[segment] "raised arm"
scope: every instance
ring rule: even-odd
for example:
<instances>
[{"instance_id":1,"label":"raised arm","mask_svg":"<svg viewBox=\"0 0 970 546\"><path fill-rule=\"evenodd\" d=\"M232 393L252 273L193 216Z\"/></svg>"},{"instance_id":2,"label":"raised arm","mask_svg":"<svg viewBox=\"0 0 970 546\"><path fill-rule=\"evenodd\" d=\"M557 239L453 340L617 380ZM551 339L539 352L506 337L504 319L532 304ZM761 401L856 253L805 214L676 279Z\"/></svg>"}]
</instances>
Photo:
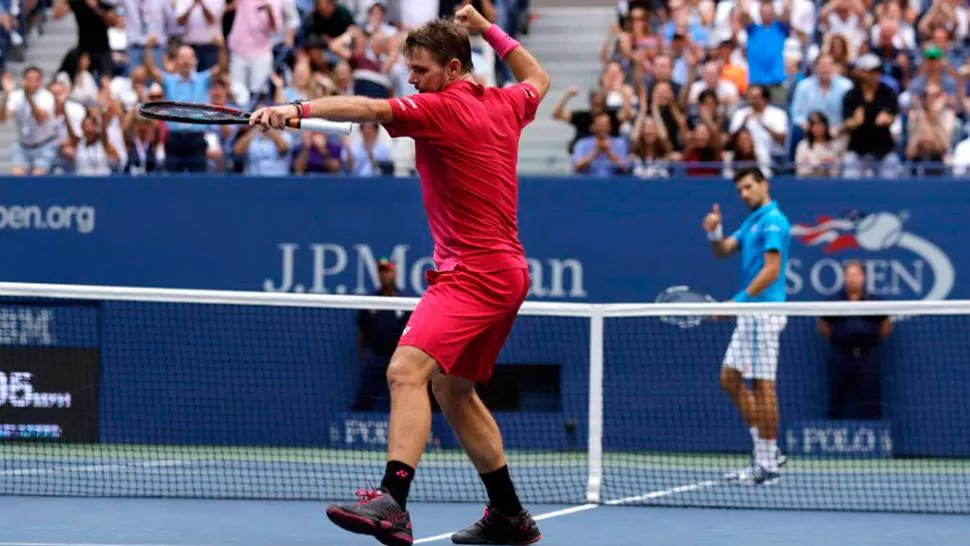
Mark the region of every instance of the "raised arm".
<instances>
[{"instance_id":1,"label":"raised arm","mask_svg":"<svg viewBox=\"0 0 970 546\"><path fill-rule=\"evenodd\" d=\"M212 42L217 48L217 65L211 68L211 76L215 76L221 74L227 74L229 71L229 53L222 34L217 32L213 37Z\"/></svg>"},{"instance_id":2,"label":"raised arm","mask_svg":"<svg viewBox=\"0 0 970 546\"><path fill-rule=\"evenodd\" d=\"M490 23L468 3L457 12L455 18L456 22L467 28L472 33L481 32L485 40L505 62L518 82L531 84L538 92L540 101L544 98L550 88L550 80L549 76L532 54L518 42L511 38L498 26Z\"/></svg>"},{"instance_id":3,"label":"raised arm","mask_svg":"<svg viewBox=\"0 0 970 546\"><path fill-rule=\"evenodd\" d=\"M177 25L181 26L185 26L188 21L189 17L196 6L200 6L204 11L205 9L200 0L195 0L186 7L182 13L178 13L176 10L176 21ZM210 20L210 17L206 17L207 23L212 24L213 20Z\"/></svg>"},{"instance_id":4,"label":"raised arm","mask_svg":"<svg viewBox=\"0 0 970 546\"><path fill-rule=\"evenodd\" d=\"M724 238L723 234L722 219L718 204L714 203L711 210L705 217L702 226L708 237L712 250L717 258L726 258L739 249L739 242L732 236Z\"/></svg>"},{"instance_id":5,"label":"raised arm","mask_svg":"<svg viewBox=\"0 0 970 546\"><path fill-rule=\"evenodd\" d=\"M793 4L792 0L784 0L783 5L783 11L779 18L779 21L786 25L790 26L791 22L791 17L793 8Z\"/></svg>"},{"instance_id":6,"label":"raised arm","mask_svg":"<svg viewBox=\"0 0 970 546\"><path fill-rule=\"evenodd\" d=\"M336 96L320 98L307 103L284 105L259 109L250 117L250 123L263 125L275 128L284 128L287 119L317 117L337 121L364 122L369 121L384 123L394 122L394 113L391 101L384 99L374 99L356 96ZM498 28L490 24L476 11L469 4L456 13L456 20L474 34L483 31L486 40L506 62L518 81L531 84L538 92L541 100L549 90L549 77L532 55ZM405 99L413 101L434 100L429 97L415 98Z\"/></svg>"},{"instance_id":7,"label":"raised arm","mask_svg":"<svg viewBox=\"0 0 970 546\"><path fill-rule=\"evenodd\" d=\"M149 35L146 39L145 50L146 48L146 53L144 56L144 66L150 78L154 81L160 83L163 81L163 72L156 65L154 61L154 56L148 51L155 47L158 43L158 38L154 35Z\"/></svg>"},{"instance_id":8,"label":"raised arm","mask_svg":"<svg viewBox=\"0 0 970 546\"><path fill-rule=\"evenodd\" d=\"M751 9L749 4L749 0L738 0L734 9L739 11L739 15L742 26L745 28L755 23L751 15Z\"/></svg>"},{"instance_id":9,"label":"raised arm","mask_svg":"<svg viewBox=\"0 0 970 546\"><path fill-rule=\"evenodd\" d=\"M0 97L0 122L5 122L9 119L8 102L9 95L15 90L14 78L11 73L5 72L0 79L0 85L2 85L2 97Z\"/></svg>"},{"instance_id":10,"label":"raised arm","mask_svg":"<svg viewBox=\"0 0 970 546\"><path fill-rule=\"evenodd\" d=\"M572 114L566 110L566 106L569 101L578 94L578 87L571 85L566 90L559 102L555 106L553 112L553 118L562 121L569 123L572 121Z\"/></svg>"}]
</instances>

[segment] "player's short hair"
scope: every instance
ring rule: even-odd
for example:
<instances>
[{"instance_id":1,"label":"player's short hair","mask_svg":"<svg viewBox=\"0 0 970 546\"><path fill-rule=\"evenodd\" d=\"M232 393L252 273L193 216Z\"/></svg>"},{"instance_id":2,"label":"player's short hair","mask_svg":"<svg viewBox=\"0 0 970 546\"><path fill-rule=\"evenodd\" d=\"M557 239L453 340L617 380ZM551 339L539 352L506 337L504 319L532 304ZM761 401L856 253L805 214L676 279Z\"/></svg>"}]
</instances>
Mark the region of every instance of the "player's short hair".
<instances>
[{"instance_id":1,"label":"player's short hair","mask_svg":"<svg viewBox=\"0 0 970 546\"><path fill-rule=\"evenodd\" d=\"M419 28L410 32L407 37L403 49L406 56L421 48L428 50L435 61L443 66L453 59L457 59L461 65L462 74L470 73L473 68L470 40L467 31L452 21L444 19L437 19L428 22Z\"/></svg>"},{"instance_id":2,"label":"player's short hair","mask_svg":"<svg viewBox=\"0 0 970 546\"><path fill-rule=\"evenodd\" d=\"M734 183L737 184L749 176L751 176L756 182L761 183L767 181L767 179L760 168L754 167L737 170L734 176Z\"/></svg>"}]
</instances>

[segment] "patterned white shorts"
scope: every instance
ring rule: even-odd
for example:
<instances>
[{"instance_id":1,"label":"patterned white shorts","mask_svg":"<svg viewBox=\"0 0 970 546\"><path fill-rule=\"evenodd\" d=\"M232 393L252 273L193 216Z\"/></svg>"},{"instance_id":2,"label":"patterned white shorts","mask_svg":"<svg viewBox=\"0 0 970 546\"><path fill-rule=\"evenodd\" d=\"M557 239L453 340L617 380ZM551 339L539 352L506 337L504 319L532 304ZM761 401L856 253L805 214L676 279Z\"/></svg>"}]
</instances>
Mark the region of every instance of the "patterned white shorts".
<instances>
[{"instance_id":1,"label":"patterned white shorts","mask_svg":"<svg viewBox=\"0 0 970 546\"><path fill-rule=\"evenodd\" d=\"M736 326L723 360L722 366L738 370L745 379L776 381L779 353L779 338L787 323L787 315L754 315L738 317Z\"/></svg>"}]
</instances>

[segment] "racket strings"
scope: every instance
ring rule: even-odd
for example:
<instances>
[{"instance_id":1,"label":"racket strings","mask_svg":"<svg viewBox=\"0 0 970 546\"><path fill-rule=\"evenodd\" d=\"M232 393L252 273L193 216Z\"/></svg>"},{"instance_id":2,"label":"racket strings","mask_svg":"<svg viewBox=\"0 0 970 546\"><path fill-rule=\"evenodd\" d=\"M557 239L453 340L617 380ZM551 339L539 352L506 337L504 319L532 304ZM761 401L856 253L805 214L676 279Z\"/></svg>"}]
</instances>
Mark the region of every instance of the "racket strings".
<instances>
[{"instance_id":1,"label":"racket strings","mask_svg":"<svg viewBox=\"0 0 970 546\"><path fill-rule=\"evenodd\" d=\"M171 102L152 102L143 104L139 108L139 112L145 117L176 121L204 123L221 122L238 122L248 117L245 113L234 109L214 105Z\"/></svg>"}]
</instances>

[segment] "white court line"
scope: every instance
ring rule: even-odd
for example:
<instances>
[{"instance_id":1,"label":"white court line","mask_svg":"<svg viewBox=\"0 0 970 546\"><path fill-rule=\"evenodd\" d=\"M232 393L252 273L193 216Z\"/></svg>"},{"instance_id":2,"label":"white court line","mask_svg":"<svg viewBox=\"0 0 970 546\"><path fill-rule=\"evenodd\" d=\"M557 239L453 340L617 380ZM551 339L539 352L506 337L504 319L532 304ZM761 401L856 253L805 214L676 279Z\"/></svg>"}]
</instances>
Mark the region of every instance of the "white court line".
<instances>
[{"instance_id":1,"label":"white court line","mask_svg":"<svg viewBox=\"0 0 970 546\"><path fill-rule=\"evenodd\" d=\"M663 490L654 491L645 494L607 501L602 505L593 503L581 505L549 512L534 516L535 521L540 521L595 509L604 505L613 506L628 504L645 500L654 499L685 492L703 489L721 483L713 480L694 483ZM420 544L434 542L449 539L455 531L415 540L413 544Z\"/></svg>"},{"instance_id":2,"label":"white court line","mask_svg":"<svg viewBox=\"0 0 970 546\"><path fill-rule=\"evenodd\" d=\"M718 481L711 480L676 487L669 489L652 492L641 495L628 497L604 502L605 505L614 506L628 504L646 500L655 499L674 494L703 489L721 483Z\"/></svg>"},{"instance_id":3,"label":"white court line","mask_svg":"<svg viewBox=\"0 0 970 546\"><path fill-rule=\"evenodd\" d=\"M31 468L0 471L0 476L22 476L41 475L61 473L96 472L121 470L125 470L133 468L146 468L169 467L185 465L187 462L180 460L160 460L126 464L103 464L97 465L53 467L43 468ZM0 546L4 546L1 542Z\"/></svg>"}]
</instances>

